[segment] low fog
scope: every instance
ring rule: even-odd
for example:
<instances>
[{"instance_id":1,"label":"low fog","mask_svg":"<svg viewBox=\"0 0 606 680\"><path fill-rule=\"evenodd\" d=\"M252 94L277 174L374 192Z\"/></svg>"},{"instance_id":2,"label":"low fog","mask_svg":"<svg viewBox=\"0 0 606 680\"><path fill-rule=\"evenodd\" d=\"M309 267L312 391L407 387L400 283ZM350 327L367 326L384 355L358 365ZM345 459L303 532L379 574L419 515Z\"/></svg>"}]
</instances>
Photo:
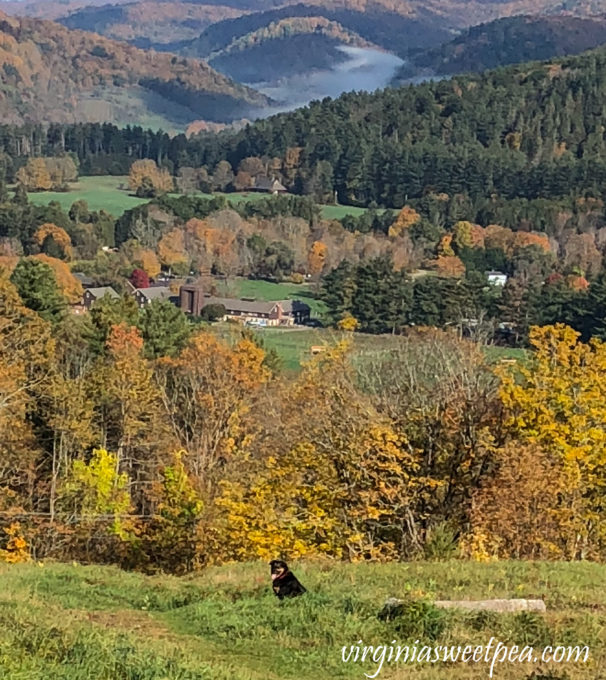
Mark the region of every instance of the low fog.
<instances>
[{"instance_id":1,"label":"low fog","mask_svg":"<svg viewBox=\"0 0 606 680\"><path fill-rule=\"evenodd\" d=\"M347 91L372 91L386 87L404 62L395 55L372 49L343 46L338 48L347 55L347 60L337 65L332 70L315 72L309 75L296 76L273 83L256 83L253 87L278 102L277 106L263 111L262 117L304 106L313 100L319 100L329 96L334 98Z\"/></svg>"}]
</instances>

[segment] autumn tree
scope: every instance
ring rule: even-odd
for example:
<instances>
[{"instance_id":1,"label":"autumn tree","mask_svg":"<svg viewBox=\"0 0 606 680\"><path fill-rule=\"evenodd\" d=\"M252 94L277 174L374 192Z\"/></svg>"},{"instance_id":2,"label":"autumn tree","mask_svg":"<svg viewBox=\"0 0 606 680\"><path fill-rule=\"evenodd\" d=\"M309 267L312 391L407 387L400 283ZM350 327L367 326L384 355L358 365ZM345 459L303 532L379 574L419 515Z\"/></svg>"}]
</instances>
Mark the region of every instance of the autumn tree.
<instances>
[{"instance_id":1,"label":"autumn tree","mask_svg":"<svg viewBox=\"0 0 606 680\"><path fill-rule=\"evenodd\" d=\"M118 469L129 476L131 497L135 506L141 509L145 507L145 491L155 477L156 470L172 441L168 434L168 423L161 416L160 394L153 379L152 365L143 357L143 341L138 330L123 323L112 327L107 342L107 354L99 358L91 379L94 390L98 425L101 431L101 440L115 453Z\"/></svg>"},{"instance_id":2,"label":"autumn tree","mask_svg":"<svg viewBox=\"0 0 606 680\"><path fill-rule=\"evenodd\" d=\"M51 189L53 185L49 171L43 158L37 157L33 157L28 160L26 164L17 173L17 181L28 191L47 191Z\"/></svg>"},{"instance_id":3,"label":"autumn tree","mask_svg":"<svg viewBox=\"0 0 606 680\"><path fill-rule=\"evenodd\" d=\"M169 172L164 168L159 168L154 160L147 159L135 161L131 166L129 176L129 188L138 196L148 198L173 191L174 187L173 180Z\"/></svg>"},{"instance_id":4,"label":"autumn tree","mask_svg":"<svg viewBox=\"0 0 606 680\"><path fill-rule=\"evenodd\" d=\"M34 240L44 254L58 259L71 260L73 253L71 238L65 230L51 223L45 223L38 228L34 235Z\"/></svg>"},{"instance_id":5,"label":"autumn tree","mask_svg":"<svg viewBox=\"0 0 606 680\"><path fill-rule=\"evenodd\" d=\"M233 169L230 163L226 161L220 161L215 168L212 177L212 182L213 190L226 191L230 186L234 179Z\"/></svg>"},{"instance_id":6,"label":"autumn tree","mask_svg":"<svg viewBox=\"0 0 606 680\"><path fill-rule=\"evenodd\" d=\"M307 555L326 555L353 560L393 557L398 551L416 489L411 479L415 467L406 442L375 413L350 380L345 345L332 348L311 362L294 384L290 384L254 412L259 432L251 446L251 455L229 467L216 502L210 536L210 554L222 560L266 559L275 553L295 557ZM274 422L281 422L281 437L277 439L271 435Z\"/></svg>"},{"instance_id":7,"label":"autumn tree","mask_svg":"<svg viewBox=\"0 0 606 680\"><path fill-rule=\"evenodd\" d=\"M54 274L57 286L60 292L65 298L69 304L74 304L81 301L84 291L81 283L73 274L68 264L61 260L42 253L32 257L34 259L47 265L51 268Z\"/></svg>"},{"instance_id":8,"label":"autumn tree","mask_svg":"<svg viewBox=\"0 0 606 680\"><path fill-rule=\"evenodd\" d=\"M185 249L185 244L184 233L182 229L176 227L162 235L157 247L157 253L161 263L170 270L174 270L178 273L185 273L188 268L189 259Z\"/></svg>"},{"instance_id":9,"label":"autumn tree","mask_svg":"<svg viewBox=\"0 0 606 680\"><path fill-rule=\"evenodd\" d=\"M531 328L529 340L534 353L529 363L519 363L512 371L502 371L501 399L505 408L505 423L511 437L541 448L566 480L566 488L559 495L555 513L561 516L560 524L566 531L561 537L558 549L560 557L571 559L602 556L605 548L603 497L606 480L604 473L606 462L606 432L602 426L605 419L606 345L596 339L587 344L579 342L579 333L563 325Z\"/></svg>"},{"instance_id":10,"label":"autumn tree","mask_svg":"<svg viewBox=\"0 0 606 680\"><path fill-rule=\"evenodd\" d=\"M32 422L36 409L35 394L48 375L53 349L50 325L22 303L15 287L0 270L0 509L7 510L10 503L31 508L34 502L32 495L35 485L41 452L32 429Z\"/></svg>"},{"instance_id":11,"label":"autumn tree","mask_svg":"<svg viewBox=\"0 0 606 680\"><path fill-rule=\"evenodd\" d=\"M417 224L421 220L421 216L414 209L409 206L404 206L398 215L394 223L389 227L389 236L393 238L400 236Z\"/></svg>"},{"instance_id":12,"label":"autumn tree","mask_svg":"<svg viewBox=\"0 0 606 680\"><path fill-rule=\"evenodd\" d=\"M240 421L249 408L259 390L269 377L269 372L264 365L264 352L250 340L242 339L232 348L210 333L200 332L192 336L188 344L179 355L172 359L161 359L156 365L156 380L160 390L166 418L179 445L189 453L188 462L189 470L195 478L207 486L211 484L212 476L223 462L230 459L245 433L240 430Z\"/></svg>"},{"instance_id":13,"label":"autumn tree","mask_svg":"<svg viewBox=\"0 0 606 680\"><path fill-rule=\"evenodd\" d=\"M325 266L327 254L327 247L322 241L314 241L310 249L308 256L308 271L313 277L321 274Z\"/></svg>"},{"instance_id":14,"label":"autumn tree","mask_svg":"<svg viewBox=\"0 0 606 680\"><path fill-rule=\"evenodd\" d=\"M416 504L408 518L406 549L412 553L422 549L429 531L439 523L451 522L458 527L467 524L470 508L470 493L480 485L486 469L491 463L495 446L500 445L503 438L500 426L500 405L498 399L498 381L487 363L480 345L467 340L461 340L455 333L427 329L400 339L393 349L359 364L359 380L378 412L388 419L394 432L407 441L415 463L415 475L421 487Z\"/></svg>"},{"instance_id":15,"label":"autumn tree","mask_svg":"<svg viewBox=\"0 0 606 680\"><path fill-rule=\"evenodd\" d=\"M569 482L562 463L534 443L514 441L495 451L492 462L493 468L485 477L481 485L473 491L470 519L470 530L463 540L463 552L475 559L556 559L562 556L568 530L566 517L559 500L566 495Z\"/></svg>"},{"instance_id":16,"label":"autumn tree","mask_svg":"<svg viewBox=\"0 0 606 680\"><path fill-rule=\"evenodd\" d=\"M202 520L204 504L200 495L188 473L184 461L187 457L187 452L182 451L175 454L169 464L162 468L148 495L152 504L153 516L145 525L136 558L147 569L162 570L178 574L188 572L200 567L204 560L204 541Z\"/></svg>"}]
</instances>

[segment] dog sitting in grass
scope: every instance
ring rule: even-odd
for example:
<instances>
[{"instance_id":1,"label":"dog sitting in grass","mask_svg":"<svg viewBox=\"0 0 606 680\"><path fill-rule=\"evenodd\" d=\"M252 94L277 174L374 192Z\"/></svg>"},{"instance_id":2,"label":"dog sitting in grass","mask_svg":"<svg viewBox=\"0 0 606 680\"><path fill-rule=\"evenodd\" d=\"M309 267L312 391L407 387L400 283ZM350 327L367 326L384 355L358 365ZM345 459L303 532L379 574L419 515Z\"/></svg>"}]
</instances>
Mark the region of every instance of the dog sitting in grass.
<instances>
[{"instance_id":1,"label":"dog sitting in grass","mask_svg":"<svg viewBox=\"0 0 606 680\"><path fill-rule=\"evenodd\" d=\"M303 586L289 569L287 563L281 560L273 560L269 563L271 570L272 588L276 596L280 599L296 597L303 594L307 591Z\"/></svg>"}]
</instances>

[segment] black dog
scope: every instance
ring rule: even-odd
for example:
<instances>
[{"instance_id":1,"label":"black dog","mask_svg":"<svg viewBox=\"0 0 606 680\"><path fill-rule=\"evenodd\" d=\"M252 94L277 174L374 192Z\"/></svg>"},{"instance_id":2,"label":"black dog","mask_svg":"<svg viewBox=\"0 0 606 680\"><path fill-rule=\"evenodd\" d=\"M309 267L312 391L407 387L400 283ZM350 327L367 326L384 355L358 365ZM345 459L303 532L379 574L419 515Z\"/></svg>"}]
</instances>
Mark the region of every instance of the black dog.
<instances>
[{"instance_id":1,"label":"black dog","mask_svg":"<svg viewBox=\"0 0 606 680\"><path fill-rule=\"evenodd\" d=\"M272 588L277 597L281 600L286 597L290 598L299 596L307 591L289 569L287 563L281 560L272 560L270 563L271 570Z\"/></svg>"}]
</instances>

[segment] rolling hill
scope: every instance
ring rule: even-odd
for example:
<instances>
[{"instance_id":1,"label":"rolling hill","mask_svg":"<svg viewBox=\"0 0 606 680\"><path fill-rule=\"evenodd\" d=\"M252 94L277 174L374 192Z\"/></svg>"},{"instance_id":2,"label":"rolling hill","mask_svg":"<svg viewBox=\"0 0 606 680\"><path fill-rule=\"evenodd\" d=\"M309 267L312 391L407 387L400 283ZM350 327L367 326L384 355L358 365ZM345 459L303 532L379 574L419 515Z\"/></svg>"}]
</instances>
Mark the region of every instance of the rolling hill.
<instances>
[{"instance_id":1,"label":"rolling hill","mask_svg":"<svg viewBox=\"0 0 606 680\"><path fill-rule=\"evenodd\" d=\"M554 15L556 16L521 16L503 19L473 27L450 42L436 48L424 51L414 56L411 61L414 66L431 69L435 74L446 75L465 72L477 72L506 65L528 61L546 60L554 57L578 54L606 43L606 16L587 18Z\"/></svg>"},{"instance_id":2,"label":"rolling hill","mask_svg":"<svg viewBox=\"0 0 606 680\"><path fill-rule=\"evenodd\" d=\"M563 13L586 17L606 12L606 0L294 0L201 0L197 2L182 0L141 0L125 3L118 1L99 5L99 0L66 0L67 4L52 1L26 0L23 2L0 2L0 8L6 5L6 12L47 16L60 19L69 27L98 32L109 37L129 40L138 45L161 47L170 43L181 44L193 39L217 22L222 23L241 16L245 21L219 26L219 34L231 30L231 38L240 37L280 19L297 16L319 16L337 22L368 40L400 55L406 54L410 48L434 46L451 38L453 32L501 18L524 14L538 15Z\"/></svg>"},{"instance_id":3,"label":"rolling hill","mask_svg":"<svg viewBox=\"0 0 606 680\"><path fill-rule=\"evenodd\" d=\"M73 122L108 121L182 127L193 120L202 119L224 122L243 117L253 109L267 105L267 98L226 78L201 61L172 55L145 51L83 31L73 31L54 23L37 19L9 17L0 13L0 117L5 123L39 122Z\"/></svg>"},{"instance_id":4,"label":"rolling hill","mask_svg":"<svg viewBox=\"0 0 606 680\"><path fill-rule=\"evenodd\" d=\"M118 5L92 6L84 7L60 19L65 27L95 32L114 39L127 41L139 47L154 46L161 49L176 38L184 41L196 38L205 28L221 20L241 16L244 12L235 8L222 5L211 5L177 1L173 2L165 1L146 1Z\"/></svg>"},{"instance_id":5,"label":"rolling hill","mask_svg":"<svg viewBox=\"0 0 606 680\"><path fill-rule=\"evenodd\" d=\"M337 48L341 46L370 47L370 43L357 34L345 28L340 24L321 17L293 17L276 21L242 36L235 38L228 44L205 57L211 65L219 71L241 82L254 83L288 77L295 73L304 73L316 69L330 69L336 64L346 60L346 55ZM186 54L198 57L198 47L195 43L182 51Z\"/></svg>"}]
</instances>

